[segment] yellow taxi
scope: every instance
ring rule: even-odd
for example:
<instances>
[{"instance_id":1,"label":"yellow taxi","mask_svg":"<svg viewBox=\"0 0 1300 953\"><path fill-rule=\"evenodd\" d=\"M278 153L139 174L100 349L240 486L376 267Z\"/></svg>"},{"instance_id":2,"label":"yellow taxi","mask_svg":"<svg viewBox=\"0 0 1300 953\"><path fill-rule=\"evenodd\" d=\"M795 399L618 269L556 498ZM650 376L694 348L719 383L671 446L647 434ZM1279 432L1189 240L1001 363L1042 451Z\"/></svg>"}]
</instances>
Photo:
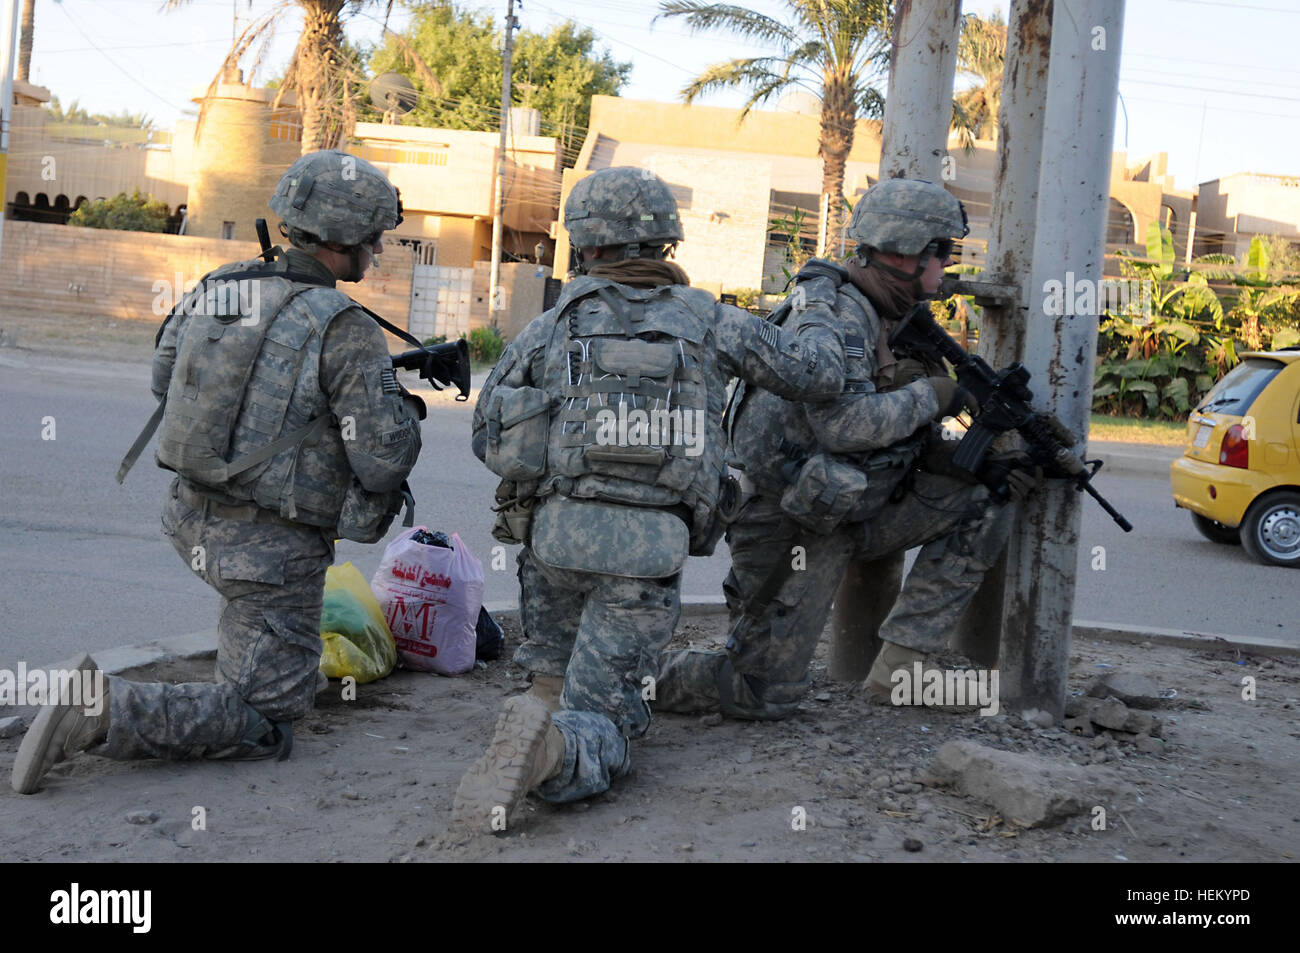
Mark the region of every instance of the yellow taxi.
<instances>
[{"instance_id":1,"label":"yellow taxi","mask_svg":"<svg viewBox=\"0 0 1300 953\"><path fill-rule=\"evenodd\" d=\"M1189 417L1185 454L1171 464L1171 485L1175 504L1190 511L1196 528L1209 539L1222 543L1240 542L1253 559L1277 565L1300 567L1300 347L1270 352L1244 352L1241 362L1218 382Z\"/></svg>"}]
</instances>

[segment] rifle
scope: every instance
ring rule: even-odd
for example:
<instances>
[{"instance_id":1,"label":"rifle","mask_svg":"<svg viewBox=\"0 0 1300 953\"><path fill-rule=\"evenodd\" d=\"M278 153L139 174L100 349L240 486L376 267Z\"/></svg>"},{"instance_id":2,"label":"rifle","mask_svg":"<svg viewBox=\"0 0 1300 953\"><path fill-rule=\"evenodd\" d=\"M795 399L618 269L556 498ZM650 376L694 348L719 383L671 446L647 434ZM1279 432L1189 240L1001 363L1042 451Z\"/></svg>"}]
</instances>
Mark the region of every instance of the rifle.
<instances>
[{"instance_id":1,"label":"rifle","mask_svg":"<svg viewBox=\"0 0 1300 953\"><path fill-rule=\"evenodd\" d=\"M926 301L913 307L889 336L889 346L897 355L911 353L937 364L942 358L954 367L959 384L973 395L981 409L953 455L954 465L975 475L980 469L996 436L1014 429L1025 439L1031 460L1049 476L1071 480L1078 491L1089 493L1126 533L1133 527L1090 483L1104 462L1083 459L1072 451L1078 439L1055 415L1034 410L1030 405L1032 393L1027 386L1031 373L1019 361L996 373L982 358L967 353L935 320ZM994 491L1005 498L1005 485Z\"/></svg>"},{"instance_id":2,"label":"rifle","mask_svg":"<svg viewBox=\"0 0 1300 953\"><path fill-rule=\"evenodd\" d=\"M408 332L397 327L363 305L355 304L386 330L416 347L391 358L394 369L414 370L437 391L446 386L455 385L459 391L456 401L468 400L471 383L471 365L467 342L463 339L438 345L426 346ZM280 249L272 247L265 218L255 220L255 227L261 247L261 257L268 262L274 261ZM322 283L314 277L285 273L284 278L311 283Z\"/></svg>"}]
</instances>

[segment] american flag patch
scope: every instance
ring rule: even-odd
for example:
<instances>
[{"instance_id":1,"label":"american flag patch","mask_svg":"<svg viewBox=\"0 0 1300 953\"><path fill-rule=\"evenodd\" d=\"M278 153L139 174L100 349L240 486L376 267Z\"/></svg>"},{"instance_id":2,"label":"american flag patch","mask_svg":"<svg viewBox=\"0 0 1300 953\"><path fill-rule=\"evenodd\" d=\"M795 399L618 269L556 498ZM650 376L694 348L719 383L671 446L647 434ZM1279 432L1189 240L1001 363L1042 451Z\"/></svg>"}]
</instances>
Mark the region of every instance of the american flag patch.
<instances>
[{"instance_id":1,"label":"american flag patch","mask_svg":"<svg viewBox=\"0 0 1300 953\"><path fill-rule=\"evenodd\" d=\"M760 336L769 346L776 347L779 336L779 331L775 324L768 322L763 322L760 326Z\"/></svg>"},{"instance_id":2,"label":"american flag patch","mask_svg":"<svg viewBox=\"0 0 1300 953\"><path fill-rule=\"evenodd\" d=\"M844 352L846 357L858 359L863 359L865 356L865 341L862 336L852 335L846 335L844 341Z\"/></svg>"},{"instance_id":3,"label":"american flag patch","mask_svg":"<svg viewBox=\"0 0 1300 953\"><path fill-rule=\"evenodd\" d=\"M399 393L399 387L394 369L390 367L381 370L381 384L382 392L386 394L392 394Z\"/></svg>"}]
</instances>

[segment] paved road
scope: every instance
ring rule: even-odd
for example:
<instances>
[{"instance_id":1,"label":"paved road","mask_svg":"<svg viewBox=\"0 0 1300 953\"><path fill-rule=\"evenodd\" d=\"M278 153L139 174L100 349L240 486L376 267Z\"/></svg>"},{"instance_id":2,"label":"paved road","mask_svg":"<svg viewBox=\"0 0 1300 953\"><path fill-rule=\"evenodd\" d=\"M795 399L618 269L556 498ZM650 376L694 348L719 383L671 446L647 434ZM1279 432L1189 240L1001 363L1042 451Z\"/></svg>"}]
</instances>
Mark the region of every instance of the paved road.
<instances>
[{"instance_id":1,"label":"paved road","mask_svg":"<svg viewBox=\"0 0 1300 953\"><path fill-rule=\"evenodd\" d=\"M0 597L0 616L7 630L0 644L0 667L11 667L19 658L36 665L64 658L79 649L98 649L208 628L215 624L218 598L187 570L160 534L158 513L170 475L154 467L147 455L122 487L112 479L120 457L152 410L146 363L60 362L24 350L0 349ZM1295 571L1255 565L1236 547L1215 546L1196 535L1186 514L1173 509L1164 478L1109 475L1103 489L1138 528L1126 537L1091 503L1085 505L1075 615L1082 620L1299 639ZM411 481L417 500L417 521L460 535L485 565L487 601L515 600L514 549L494 549L487 509L496 480L468 451L470 406L443 403L433 406L424 426L424 454ZM683 587L687 596L718 596L728 559L724 544L713 558L690 560ZM378 564L382 547L342 542L338 560L352 560L368 578ZM1106 548L1106 570L1091 570L1093 546ZM41 439L46 418L53 418L53 439Z\"/></svg>"}]
</instances>

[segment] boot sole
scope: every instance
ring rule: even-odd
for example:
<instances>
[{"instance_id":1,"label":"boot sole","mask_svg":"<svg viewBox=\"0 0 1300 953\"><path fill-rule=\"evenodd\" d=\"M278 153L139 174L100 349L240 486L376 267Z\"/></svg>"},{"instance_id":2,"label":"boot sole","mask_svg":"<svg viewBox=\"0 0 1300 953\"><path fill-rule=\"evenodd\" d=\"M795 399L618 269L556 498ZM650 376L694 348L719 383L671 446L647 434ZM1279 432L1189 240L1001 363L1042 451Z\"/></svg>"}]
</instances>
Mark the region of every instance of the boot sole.
<instances>
[{"instance_id":1,"label":"boot sole","mask_svg":"<svg viewBox=\"0 0 1300 953\"><path fill-rule=\"evenodd\" d=\"M507 699L498 720L492 741L485 753L462 778L453 802L453 824L481 833L493 833L506 830L531 789L530 768L544 744L550 723L550 712L536 696L522 695Z\"/></svg>"},{"instance_id":2,"label":"boot sole","mask_svg":"<svg viewBox=\"0 0 1300 953\"><path fill-rule=\"evenodd\" d=\"M32 794L37 791L43 778L54 765L65 759L62 750L76 723L81 707L61 704L44 704L25 735L14 762L11 777L12 789L21 794ZM74 662L73 671L96 671L98 667L90 655L84 653ZM47 760L47 752L57 744L58 755L51 760Z\"/></svg>"}]
</instances>

